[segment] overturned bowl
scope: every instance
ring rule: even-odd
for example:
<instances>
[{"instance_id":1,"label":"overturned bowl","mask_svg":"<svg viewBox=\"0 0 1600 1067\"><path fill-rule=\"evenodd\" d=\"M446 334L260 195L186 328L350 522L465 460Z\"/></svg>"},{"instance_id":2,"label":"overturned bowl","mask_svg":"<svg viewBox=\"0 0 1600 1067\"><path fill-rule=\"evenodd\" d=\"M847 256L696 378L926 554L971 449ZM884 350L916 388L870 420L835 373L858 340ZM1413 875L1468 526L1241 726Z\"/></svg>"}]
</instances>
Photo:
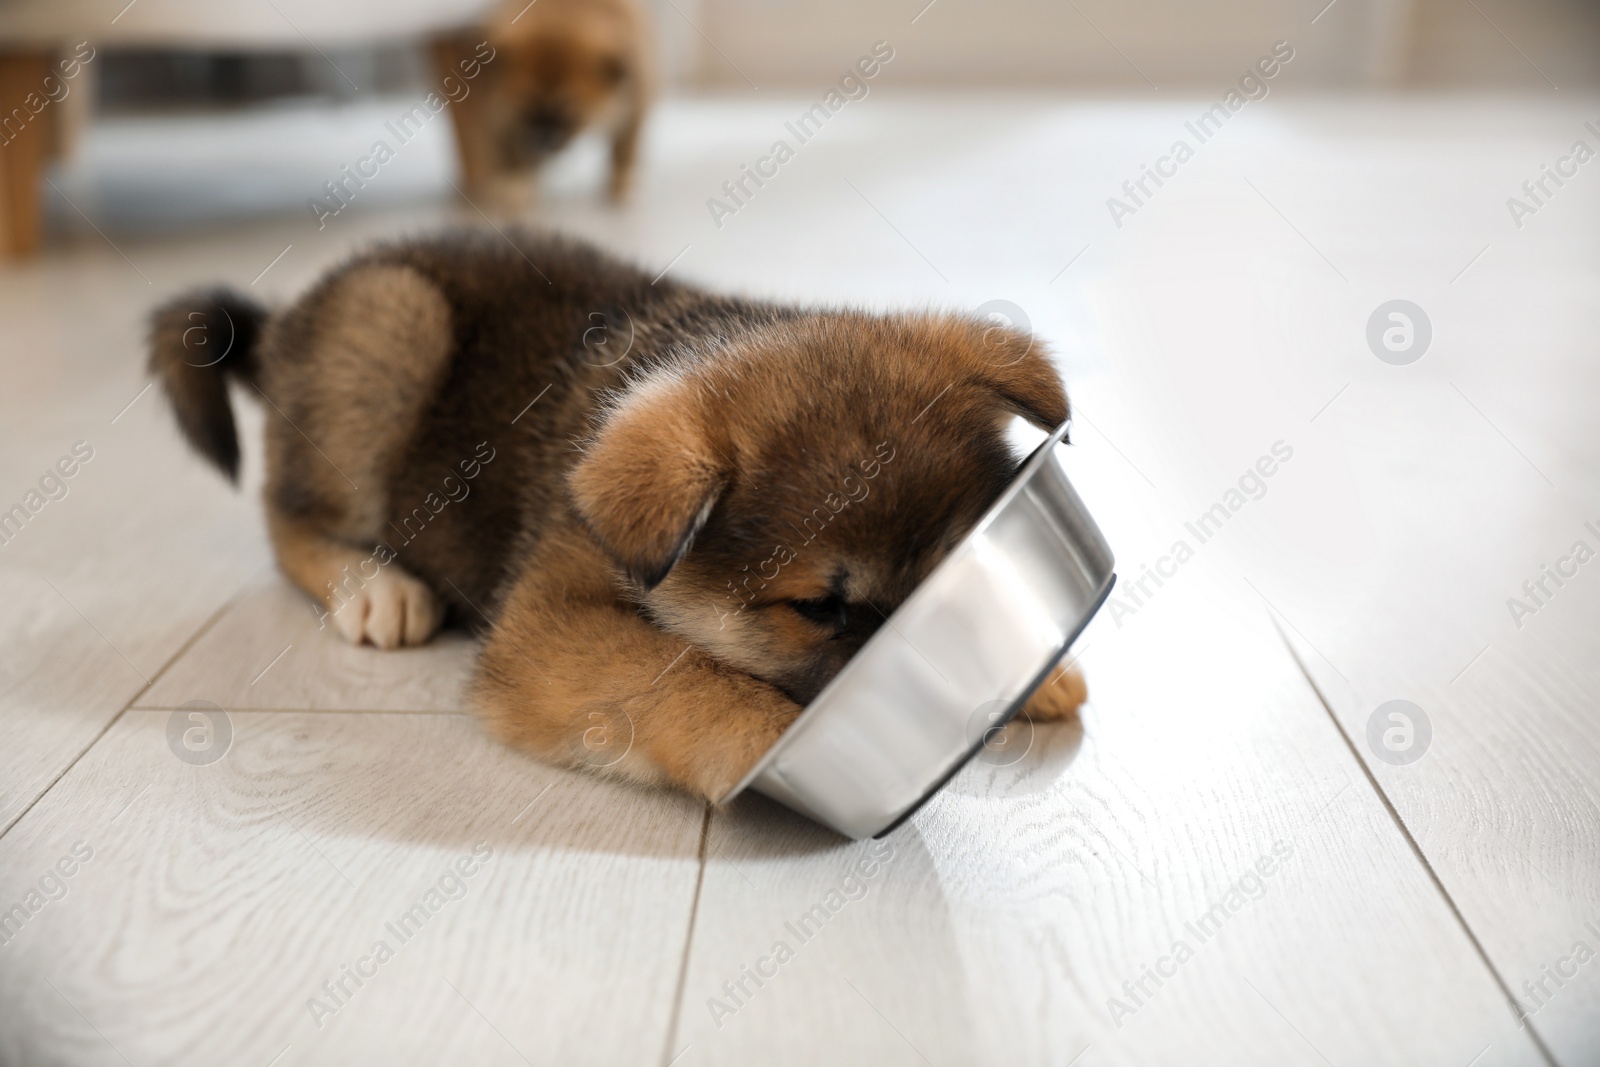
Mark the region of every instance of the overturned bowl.
<instances>
[{"instance_id":1,"label":"overturned bowl","mask_svg":"<svg viewBox=\"0 0 1600 1067\"><path fill-rule=\"evenodd\" d=\"M729 800L749 787L852 839L887 834L944 785L1024 705L1107 598L1114 581L1112 552L1067 478L1063 463L1063 424L1022 465L1016 477L974 528L911 594L728 795Z\"/></svg>"}]
</instances>

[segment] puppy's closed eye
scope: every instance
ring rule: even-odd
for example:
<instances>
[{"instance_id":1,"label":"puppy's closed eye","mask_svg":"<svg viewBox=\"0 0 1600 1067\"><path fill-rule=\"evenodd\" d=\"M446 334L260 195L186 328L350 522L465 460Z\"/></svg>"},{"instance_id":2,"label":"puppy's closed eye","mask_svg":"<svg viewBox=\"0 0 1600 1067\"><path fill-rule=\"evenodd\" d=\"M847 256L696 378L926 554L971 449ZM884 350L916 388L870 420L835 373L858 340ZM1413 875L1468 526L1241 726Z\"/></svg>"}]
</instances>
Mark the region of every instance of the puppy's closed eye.
<instances>
[{"instance_id":1,"label":"puppy's closed eye","mask_svg":"<svg viewBox=\"0 0 1600 1067\"><path fill-rule=\"evenodd\" d=\"M841 632L848 628L850 605L836 593L821 598L792 600L788 602L789 607L809 622Z\"/></svg>"}]
</instances>

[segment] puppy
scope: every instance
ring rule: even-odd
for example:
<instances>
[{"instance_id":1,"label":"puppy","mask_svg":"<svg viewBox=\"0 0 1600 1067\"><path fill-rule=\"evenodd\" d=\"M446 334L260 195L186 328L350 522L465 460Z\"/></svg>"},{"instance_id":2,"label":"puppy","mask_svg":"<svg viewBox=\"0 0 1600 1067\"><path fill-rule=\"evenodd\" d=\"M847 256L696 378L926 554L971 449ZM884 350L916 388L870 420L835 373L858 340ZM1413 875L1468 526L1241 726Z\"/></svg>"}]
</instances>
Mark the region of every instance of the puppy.
<instances>
[{"instance_id":1,"label":"puppy","mask_svg":"<svg viewBox=\"0 0 1600 1067\"><path fill-rule=\"evenodd\" d=\"M228 290L198 291L154 312L150 362L191 445L235 480L240 457L226 383L236 381L266 401L266 514L279 565L347 639L388 648L425 643L448 612L486 635L470 690L472 703L498 737L545 760L678 787L716 801L725 795L1000 494L1019 466L1004 431L1015 415L1047 430L1068 419L1067 396L1045 353L1029 336L966 315L813 310L718 296L645 273L578 242L513 230L510 235L457 233L378 246L330 273L296 303L274 314ZM1086 696L1080 675L1060 669L1027 709L1036 719L1069 716Z\"/></svg>"},{"instance_id":2,"label":"puppy","mask_svg":"<svg viewBox=\"0 0 1600 1067\"><path fill-rule=\"evenodd\" d=\"M620 201L630 186L641 127L652 92L651 52L646 21L632 0L514 0L496 10L481 33L442 37L432 44L435 67L442 77L482 54L479 49L486 41L493 58L482 64L478 88L451 108L467 195L483 199L502 211L514 212L530 204L537 170L585 128L601 128L610 138L609 196Z\"/></svg>"}]
</instances>

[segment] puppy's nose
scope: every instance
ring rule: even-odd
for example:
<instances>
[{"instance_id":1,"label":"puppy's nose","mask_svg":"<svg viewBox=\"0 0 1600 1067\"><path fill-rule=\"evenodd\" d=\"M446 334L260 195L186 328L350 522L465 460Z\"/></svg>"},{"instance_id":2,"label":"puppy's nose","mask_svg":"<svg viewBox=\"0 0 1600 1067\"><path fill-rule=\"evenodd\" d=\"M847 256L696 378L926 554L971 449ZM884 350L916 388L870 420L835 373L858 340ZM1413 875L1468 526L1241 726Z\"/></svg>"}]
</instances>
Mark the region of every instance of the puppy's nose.
<instances>
[{"instance_id":1,"label":"puppy's nose","mask_svg":"<svg viewBox=\"0 0 1600 1067\"><path fill-rule=\"evenodd\" d=\"M852 613L848 627L841 636L846 640L851 647L852 655L871 637L875 634L885 621L885 616L879 613L879 609L871 606L865 606ZM881 611L891 612L893 608L885 607Z\"/></svg>"},{"instance_id":2,"label":"puppy's nose","mask_svg":"<svg viewBox=\"0 0 1600 1067\"><path fill-rule=\"evenodd\" d=\"M540 151L553 151L563 146L572 134L573 125L569 117L559 109L548 107L540 107L527 112L524 122L524 135L530 148Z\"/></svg>"}]
</instances>

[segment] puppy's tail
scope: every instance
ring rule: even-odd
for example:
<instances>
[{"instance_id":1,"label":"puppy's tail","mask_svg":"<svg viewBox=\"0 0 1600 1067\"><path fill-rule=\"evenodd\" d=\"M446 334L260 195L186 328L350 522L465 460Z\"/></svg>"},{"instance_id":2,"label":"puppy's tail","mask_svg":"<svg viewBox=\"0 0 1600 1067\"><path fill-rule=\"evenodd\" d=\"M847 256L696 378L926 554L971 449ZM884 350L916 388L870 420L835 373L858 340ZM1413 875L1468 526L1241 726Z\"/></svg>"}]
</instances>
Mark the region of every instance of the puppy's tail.
<instances>
[{"instance_id":1,"label":"puppy's tail","mask_svg":"<svg viewBox=\"0 0 1600 1067\"><path fill-rule=\"evenodd\" d=\"M191 446L220 469L232 482L237 483L240 457L235 421L226 384L229 377L254 384L259 368L257 345L268 314L263 306L225 287L191 291L156 308L151 317L149 371L162 385L173 406L180 429Z\"/></svg>"}]
</instances>

